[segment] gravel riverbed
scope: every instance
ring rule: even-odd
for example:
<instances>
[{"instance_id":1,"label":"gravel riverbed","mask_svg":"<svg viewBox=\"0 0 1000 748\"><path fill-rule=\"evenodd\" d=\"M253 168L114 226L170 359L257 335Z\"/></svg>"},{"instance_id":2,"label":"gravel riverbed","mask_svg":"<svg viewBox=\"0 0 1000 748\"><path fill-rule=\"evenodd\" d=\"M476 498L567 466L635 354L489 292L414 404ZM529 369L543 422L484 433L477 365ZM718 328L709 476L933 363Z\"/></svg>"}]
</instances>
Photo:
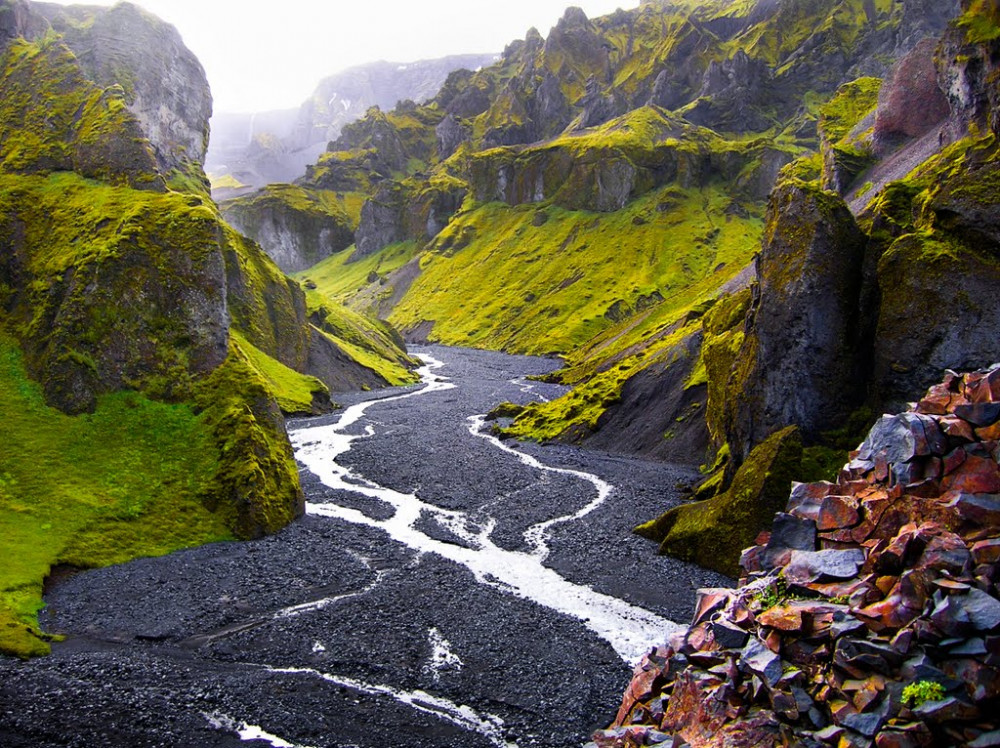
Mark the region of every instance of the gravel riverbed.
<instances>
[{"instance_id":1,"label":"gravel riverbed","mask_svg":"<svg viewBox=\"0 0 1000 748\"><path fill-rule=\"evenodd\" d=\"M302 479L310 514L277 535L256 542L219 544L76 575L51 589L42 619L47 630L67 635L49 657L24 663L0 657L0 746L249 746L376 747L578 746L612 718L631 670L621 653L635 646L615 621L656 635L690 619L694 588L729 584L725 577L655 554L655 547L630 533L631 527L661 512L674 501L677 483L694 479L692 469L568 448L495 442L483 436L473 418L499 403L557 396L561 388L522 379L554 368L551 360L432 346L418 351L436 362L426 373L430 386L341 397L349 406L373 400L349 427L338 426L345 412L288 424L303 461ZM335 479L304 467L339 451ZM595 504L603 484L611 486L603 502Z\"/></svg>"}]
</instances>

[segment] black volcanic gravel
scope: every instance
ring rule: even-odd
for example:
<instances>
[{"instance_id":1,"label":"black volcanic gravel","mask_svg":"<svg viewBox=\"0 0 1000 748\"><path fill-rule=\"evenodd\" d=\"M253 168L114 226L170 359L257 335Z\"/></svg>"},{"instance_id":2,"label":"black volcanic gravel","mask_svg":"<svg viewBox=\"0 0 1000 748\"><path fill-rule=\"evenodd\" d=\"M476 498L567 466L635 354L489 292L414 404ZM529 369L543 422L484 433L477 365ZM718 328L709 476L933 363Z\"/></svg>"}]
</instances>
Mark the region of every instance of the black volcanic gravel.
<instances>
[{"instance_id":1,"label":"black volcanic gravel","mask_svg":"<svg viewBox=\"0 0 1000 748\"><path fill-rule=\"evenodd\" d=\"M496 740L444 719L422 691L503 720L502 738L523 748L577 746L612 718L631 671L610 646L574 619L477 581L469 570L432 553L417 553L375 528L309 515L277 535L257 542L220 544L72 576L50 592L42 625L67 637L49 657L26 662L0 657L0 747L45 746L265 746L267 741L240 741L233 726L248 722L295 746L437 747L497 745ZM468 416L486 412L502 401L557 395L561 388L532 382L532 393L509 380L552 370L554 361L435 347L424 350L447 364L438 372L460 386L454 389L372 406L351 433L373 426L375 436L357 441L340 462L380 485L416 494L423 502L498 521L492 539L503 548L526 551L522 531L539 520L575 512L595 495L591 484L578 478L539 471L469 432ZM681 622L689 620L695 587L730 585L726 578L654 553L655 547L631 534L630 528L670 506L677 482L693 479L690 469L560 447L516 445L548 465L595 473L616 487L605 504L582 519L554 527L548 564L567 579ZM302 481L310 501L337 502L379 520L393 515L388 503L327 488L305 470ZM430 667L434 635L446 639L462 666ZM424 517L416 527L444 542L465 543ZM274 615L287 607L327 599L326 606L294 615ZM336 415L289 424L292 430L338 419ZM397 393L340 396L348 403ZM388 695L389 689L409 693L410 705Z\"/></svg>"}]
</instances>

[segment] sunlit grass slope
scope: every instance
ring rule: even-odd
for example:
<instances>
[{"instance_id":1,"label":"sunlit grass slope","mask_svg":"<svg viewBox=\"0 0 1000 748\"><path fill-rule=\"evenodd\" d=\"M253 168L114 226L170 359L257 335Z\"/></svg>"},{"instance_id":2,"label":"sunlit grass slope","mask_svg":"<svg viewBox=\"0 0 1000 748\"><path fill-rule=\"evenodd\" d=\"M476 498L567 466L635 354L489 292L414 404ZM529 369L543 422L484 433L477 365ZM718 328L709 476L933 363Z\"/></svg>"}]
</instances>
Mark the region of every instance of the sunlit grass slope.
<instances>
[{"instance_id":1,"label":"sunlit grass slope","mask_svg":"<svg viewBox=\"0 0 1000 748\"><path fill-rule=\"evenodd\" d=\"M4 559L0 566L0 651L26 656L45 653L49 646L39 633L34 615L41 606L42 583L52 566L59 564L88 567L121 562L138 556L162 554L176 549L231 537L222 519L206 509L199 497L206 492L218 469L210 429L188 406L157 403L133 392L103 396L95 413L71 417L46 405L39 386L28 378L20 351L7 336L0 336L0 420L5 435L0 453L0 534L4 547Z\"/></svg>"}]
</instances>

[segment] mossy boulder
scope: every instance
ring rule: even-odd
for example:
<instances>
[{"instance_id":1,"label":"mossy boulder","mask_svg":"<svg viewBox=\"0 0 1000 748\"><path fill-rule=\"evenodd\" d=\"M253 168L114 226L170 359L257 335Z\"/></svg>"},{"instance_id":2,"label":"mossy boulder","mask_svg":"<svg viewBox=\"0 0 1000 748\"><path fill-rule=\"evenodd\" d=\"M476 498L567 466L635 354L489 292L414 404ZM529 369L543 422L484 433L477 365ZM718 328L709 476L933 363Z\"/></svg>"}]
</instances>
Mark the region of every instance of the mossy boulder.
<instances>
[{"instance_id":1,"label":"mossy boulder","mask_svg":"<svg viewBox=\"0 0 1000 748\"><path fill-rule=\"evenodd\" d=\"M767 528L775 515L786 505L792 481L798 477L802 458L802 441L797 429L793 425L774 433L757 446L743 463L726 491L710 499L686 504L673 508L659 518L636 528L637 534L660 543L660 551L716 570L733 577L738 576L741 550L752 545L760 531Z\"/></svg>"},{"instance_id":2,"label":"mossy boulder","mask_svg":"<svg viewBox=\"0 0 1000 748\"><path fill-rule=\"evenodd\" d=\"M758 289L744 340L731 373L723 427L737 463L774 430L795 423L806 438L811 439L843 421L860 403L865 395L861 373L859 306L866 239L841 198L803 183L789 182L779 186L772 194L761 252L756 259Z\"/></svg>"},{"instance_id":3,"label":"mossy boulder","mask_svg":"<svg viewBox=\"0 0 1000 748\"><path fill-rule=\"evenodd\" d=\"M1000 315L995 298L995 290L1000 282L1000 261L996 253L968 246L945 234L932 232L906 235L895 241L878 263L878 281L883 291L875 343L875 383L885 403L907 402L938 377L943 369L969 370L1000 359Z\"/></svg>"}]
</instances>

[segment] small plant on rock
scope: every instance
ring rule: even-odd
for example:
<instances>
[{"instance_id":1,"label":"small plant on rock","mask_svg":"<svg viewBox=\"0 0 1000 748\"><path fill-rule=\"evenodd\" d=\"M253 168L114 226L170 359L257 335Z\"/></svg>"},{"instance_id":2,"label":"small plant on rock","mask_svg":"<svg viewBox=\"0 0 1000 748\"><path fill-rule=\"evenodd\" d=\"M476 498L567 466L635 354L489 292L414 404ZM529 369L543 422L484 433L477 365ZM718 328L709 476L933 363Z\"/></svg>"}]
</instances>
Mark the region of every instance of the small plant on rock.
<instances>
[{"instance_id":1,"label":"small plant on rock","mask_svg":"<svg viewBox=\"0 0 1000 748\"><path fill-rule=\"evenodd\" d=\"M785 580L781 578L776 578L774 582L765 589L759 592L755 600L762 612L783 603L789 599L789 595Z\"/></svg>"},{"instance_id":2,"label":"small plant on rock","mask_svg":"<svg viewBox=\"0 0 1000 748\"><path fill-rule=\"evenodd\" d=\"M919 707L926 702L942 700L945 696L945 690L942 684L934 681L926 680L921 680L906 686L903 691L902 696L902 700L905 705L915 708Z\"/></svg>"}]
</instances>

